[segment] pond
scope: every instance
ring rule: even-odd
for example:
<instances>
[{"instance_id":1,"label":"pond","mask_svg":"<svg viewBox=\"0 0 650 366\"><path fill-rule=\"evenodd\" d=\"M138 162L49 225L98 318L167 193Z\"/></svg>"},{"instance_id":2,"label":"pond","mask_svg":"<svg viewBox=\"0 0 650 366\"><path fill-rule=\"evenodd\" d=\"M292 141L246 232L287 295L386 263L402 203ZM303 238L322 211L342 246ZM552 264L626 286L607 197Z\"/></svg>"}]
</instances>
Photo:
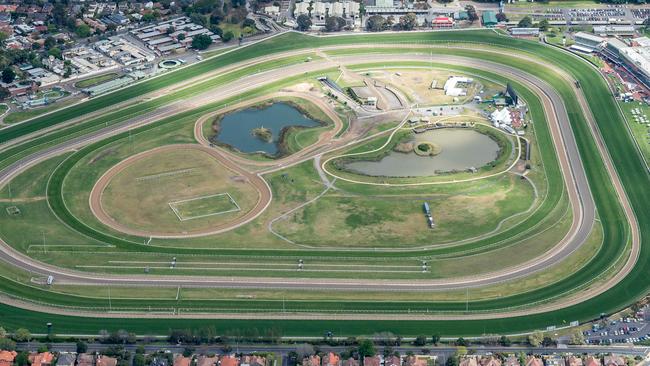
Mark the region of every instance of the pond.
<instances>
[{"instance_id":1,"label":"pond","mask_svg":"<svg viewBox=\"0 0 650 366\"><path fill-rule=\"evenodd\" d=\"M228 114L221 119L219 133L215 138L217 142L229 145L241 152L248 153L262 152L271 155L275 155L280 151L281 137L283 129L294 126L303 127L312 127L321 126L319 122L308 117L295 107L289 104L281 102L259 108L248 108ZM255 135L253 130L262 128L271 133L271 138L268 140Z\"/></svg>"},{"instance_id":2,"label":"pond","mask_svg":"<svg viewBox=\"0 0 650 366\"><path fill-rule=\"evenodd\" d=\"M414 142L416 146L424 142L432 144L438 147L440 151L436 156L419 155L412 152L407 153L392 151L378 161L356 161L345 164L345 169L361 174L371 176L400 177L410 177L431 176L437 173L474 168L479 168L495 160L499 152L499 146L491 137L471 129L437 129L414 135L410 141Z\"/></svg>"}]
</instances>

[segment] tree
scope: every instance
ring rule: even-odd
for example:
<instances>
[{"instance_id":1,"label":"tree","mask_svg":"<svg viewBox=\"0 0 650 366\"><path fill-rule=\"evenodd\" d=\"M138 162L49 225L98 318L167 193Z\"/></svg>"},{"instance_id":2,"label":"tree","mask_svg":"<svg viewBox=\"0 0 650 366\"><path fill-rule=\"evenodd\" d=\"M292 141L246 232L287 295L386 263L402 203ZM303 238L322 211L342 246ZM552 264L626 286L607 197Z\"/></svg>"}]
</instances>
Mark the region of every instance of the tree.
<instances>
[{"instance_id":1,"label":"tree","mask_svg":"<svg viewBox=\"0 0 650 366\"><path fill-rule=\"evenodd\" d=\"M527 28L528 28L532 27L533 23L532 18L529 16L524 16L518 23L518 27Z\"/></svg>"},{"instance_id":2,"label":"tree","mask_svg":"<svg viewBox=\"0 0 650 366\"><path fill-rule=\"evenodd\" d=\"M548 336L545 336L542 341L542 346L547 347L554 346L558 343L555 340Z\"/></svg>"},{"instance_id":3,"label":"tree","mask_svg":"<svg viewBox=\"0 0 650 366\"><path fill-rule=\"evenodd\" d=\"M0 350L14 351L16 348L16 342L8 338L0 338Z\"/></svg>"},{"instance_id":4,"label":"tree","mask_svg":"<svg viewBox=\"0 0 650 366\"><path fill-rule=\"evenodd\" d=\"M538 28L542 31L546 31L548 30L550 25L548 20L546 19L542 19L538 24Z\"/></svg>"},{"instance_id":5,"label":"tree","mask_svg":"<svg viewBox=\"0 0 650 366\"><path fill-rule=\"evenodd\" d=\"M585 344L585 338L582 332L580 331L575 331L571 336L570 340L570 344L575 345L581 345Z\"/></svg>"},{"instance_id":6,"label":"tree","mask_svg":"<svg viewBox=\"0 0 650 366\"><path fill-rule=\"evenodd\" d=\"M366 28L370 31L377 32L385 30L388 28L388 24L386 20L382 16L378 15L374 15L370 17L369 17L366 23Z\"/></svg>"},{"instance_id":7,"label":"tree","mask_svg":"<svg viewBox=\"0 0 650 366\"><path fill-rule=\"evenodd\" d=\"M17 366L30 366L29 356L28 352L21 352L15 357L14 361L14 365Z\"/></svg>"},{"instance_id":8,"label":"tree","mask_svg":"<svg viewBox=\"0 0 650 366\"><path fill-rule=\"evenodd\" d=\"M221 37L222 41L227 43L227 42L231 41L234 37L234 33L232 31L228 31L224 33L223 34Z\"/></svg>"},{"instance_id":9,"label":"tree","mask_svg":"<svg viewBox=\"0 0 650 366\"><path fill-rule=\"evenodd\" d=\"M56 45L56 41L53 37L49 36L45 39L44 43L44 47L47 49L51 49L50 48Z\"/></svg>"},{"instance_id":10,"label":"tree","mask_svg":"<svg viewBox=\"0 0 650 366\"><path fill-rule=\"evenodd\" d=\"M456 341L455 343L457 347L458 346L467 347L469 344L469 342L462 337L459 337Z\"/></svg>"},{"instance_id":11,"label":"tree","mask_svg":"<svg viewBox=\"0 0 650 366\"><path fill-rule=\"evenodd\" d=\"M511 342L509 338L508 338L504 335L505 336L501 336L499 340L499 344L504 347L509 347L511 344Z\"/></svg>"},{"instance_id":12,"label":"tree","mask_svg":"<svg viewBox=\"0 0 650 366\"><path fill-rule=\"evenodd\" d=\"M417 19L415 14L413 13L407 13L407 14L399 18L399 28L402 30L413 30L417 25Z\"/></svg>"},{"instance_id":13,"label":"tree","mask_svg":"<svg viewBox=\"0 0 650 366\"><path fill-rule=\"evenodd\" d=\"M24 328L20 328L15 331L14 337L16 341L21 342L25 342L30 341L32 337L30 332L28 329Z\"/></svg>"},{"instance_id":14,"label":"tree","mask_svg":"<svg viewBox=\"0 0 650 366\"><path fill-rule=\"evenodd\" d=\"M505 13L501 12L500 12L496 14L496 18L498 22L507 22L508 20L508 19Z\"/></svg>"},{"instance_id":15,"label":"tree","mask_svg":"<svg viewBox=\"0 0 650 366\"><path fill-rule=\"evenodd\" d=\"M12 67L6 67L2 72L2 74L1 78L3 82L8 84L9 83L13 82L16 76L16 75Z\"/></svg>"},{"instance_id":16,"label":"tree","mask_svg":"<svg viewBox=\"0 0 650 366\"><path fill-rule=\"evenodd\" d=\"M298 16L296 20L298 25L298 30L303 31L305 31L309 30L312 25L312 23L311 18L307 15L306 14L302 14Z\"/></svg>"},{"instance_id":17,"label":"tree","mask_svg":"<svg viewBox=\"0 0 650 366\"><path fill-rule=\"evenodd\" d=\"M5 338L7 335L7 331L2 327L0 327L0 338Z\"/></svg>"},{"instance_id":18,"label":"tree","mask_svg":"<svg viewBox=\"0 0 650 366\"><path fill-rule=\"evenodd\" d=\"M0 100L4 100L11 96L11 95L10 91L6 88L4 87L0 87Z\"/></svg>"},{"instance_id":19,"label":"tree","mask_svg":"<svg viewBox=\"0 0 650 366\"><path fill-rule=\"evenodd\" d=\"M146 363L145 356L144 354L136 354L133 359L133 366L145 366Z\"/></svg>"},{"instance_id":20,"label":"tree","mask_svg":"<svg viewBox=\"0 0 650 366\"><path fill-rule=\"evenodd\" d=\"M479 17L474 6L472 5L468 5L464 8L467 12L468 16L468 20L472 23L477 20L479 19Z\"/></svg>"},{"instance_id":21,"label":"tree","mask_svg":"<svg viewBox=\"0 0 650 366\"><path fill-rule=\"evenodd\" d=\"M361 360L365 357L373 357L376 353L375 347L373 342L369 339L365 339L360 342L360 343L358 347L358 353Z\"/></svg>"},{"instance_id":22,"label":"tree","mask_svg":"<svg viewBox=\"0 0 650 366\"><path fill-rule=\"evenodd\" d=\"M538 347L542 342L544 337L542 332L536 331L538 332L531 333L528 337L528 342L531 346L535 347Z\"/></svg>"},{"instance_id":23,"label":"tree","mask_svg":"<svg viewBox=\"0 0 650 366\"><path fill-rule=\"evenodd\" d=\"M455 356L452 355L448 357L445 363L445 366L458 366L458 358Z\"/></svg>"},{"instance_id":24,"label":"tree","mask_svg":"<svg viewBox=\"0 0 650 366\"><path fill-rule=\"evenodd\" d=\"M76 345L77 353L86 353L88 348L86 343L81 341L78 341Z\"/></svg>"},{"instance_id":25,"label":"tree","mask_svg":"<svg viewBox=\"0 0 650 366\"><path fill-rule=\"evenodd\" d=\"M336 32L341 30L345 27L346 23L344 19L340 17L327 17L325 23L325 30L328 32Z\"/></svg>"},{"instance_id":26,"label":"tree","mask_svg":"<svg viewBox=\"0 0 650 366\"><path fill-rule=\"evenodd\" d=\"M435 334L432 336L432 340L431 340L433 345L437 345L440 341L440 335Z\"/></svg>"},{"instance_id":27,"label":"tree","mask_svg":"<svg viewBox=\"0 0 650 366\"><path fill-rule=\"evenodd\" d=\"M421 347L425 345L426 345L426 336L422 335L418 336L417 336L413 344L416 346Z\"/></svg>"},{"instance_id":28,"label":"tree","mask_svg":"<svg viewBox=\"0 0 650 366\"><path fill-rule=\"evenodd\" d=\"M195 36L192 41L192 48L199 50L204 50L208 48L212 43L212 40L208 35L202 34Z\"/></svg>"},{"instance_id":29,"label":"tree","mask_svg":"<svg viewBox=\"0 0 650 366\"><path fill-rule=\"evenodd\" d=\"M80 38L86 38L90 36L91 34L91 30L89 26L85 24L81 24L76 27L75 32Z\"/></svg>"},{"instance_id":30,"label":"tree","mask_svg":"<svg viewBox=\"0 0 650 366\"><path fill-rule=\"evenodd\" d=\"M48 55L52 56L59 59L62 59L62 53L61 49L57 47L54 47L48 50Z\"/></svg>"}]
</instances>

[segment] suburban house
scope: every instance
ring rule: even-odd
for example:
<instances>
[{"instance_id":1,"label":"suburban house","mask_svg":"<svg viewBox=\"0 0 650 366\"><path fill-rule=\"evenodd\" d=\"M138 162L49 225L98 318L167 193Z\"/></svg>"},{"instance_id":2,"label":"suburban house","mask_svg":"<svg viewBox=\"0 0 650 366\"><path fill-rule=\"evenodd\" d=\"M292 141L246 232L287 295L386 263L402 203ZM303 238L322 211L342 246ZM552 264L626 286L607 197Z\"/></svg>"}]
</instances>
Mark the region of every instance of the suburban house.
<instances>
[{"instance_id":1,"label":"suburban house","mask_svg":"<svg viewBox=\"0 0 650 366\"><path fill-rule=\"evenodd\" d=\"M627 364L622 356L618 355L612 355L608 356L604 356L604 366L626 366Z\"/></svg>"},{"instance_id":2,"label":"suburban house","mask_svg":"<svg viewBox=\"0 0 650 366\"><path fill-rule=\"evenodd\" d=\"M322 365L325 366L340 366L341 362L340 358L337 354L330 352L329 353L322 357Z\"/></svg>"},{"instance_id":3,"label":"suburban house","mask_svg":"<svg viewBox=\"0 0 650 366\"><path fill-rule=\"evenodd\" d=\"M241 358L241 361L240 366L265 366L267 362L266 363L266 358L262 357L263 356L251 355L246 355Z\"/></svg>"},{"instance_id":4,"label":"suburban house","mask_svg":"<svg viewBox=\"0 0 650 366\"><path fill-rule=\"evenodd\" d=\"M502 364L501 360L498 358L494 356L491 356L487 357L482 357L479 361L479 365L482 366L501 366Z\"/></svg>"},{"instance_id":5,"label":"suburban house","mask_svg":"<svg viewBox=\"0 0 650 366\"><path fill-rule=\"evenodd\" d=\"M94 357L92 354L84 353L82 353L77 355L77 366L95 366L95 362Z\"/></svg>"},{"instance_id":6,"label":"suburban house","mask_svg":"<svg viewBox=\"0 0 650 366\"><path fill-rule=\"evenodd\" d=\"M583 366L583 362L581 358L574 355L571 355L567 357L566 362L566 366Z\"/></svg>"},{"instance_id":7,"label":"suburban house","mask_svg":"<svg viewBox=\"0 0 650 366\"><path fill-rule=\"evenodd\" d=\"M394 355L391 356L387 357L384 360L384 366L401 366L401 358Z\"/></svg>"},{"instance_id":8,"label":"suburban house","mask_svg":"<svg viewBox=\"0 0 650 366\"><path fill-rule=\"evenodd\" d=\"M601 360L593 356L588 356L585 361L584 364L584 366L600 366L602 365Z\"/></svg>"},{"instance_id":9,"label":"suburban house","mask_svg":"<svg viewBox=\"0 0 650 366\"><path fill-rule=\"evenodd\" d=\"M17 355L17 351L6 351L2 350L4 351L0 351L0 366L10 366L13 364L14 360Z\"/></svg>"},{"instance_id":10,"label":"suburban house","mask_svg":"<svg viewBox=\"0 0 650 366\"><path fill-rule=\"evenodd\" d=\"M75 366L76 359L77 357L76 353L71 353L65 352L67 353L60 353L57 359L56 365L59 366Z\"/></svg>"},{"instance_id":11,"label":"suburban house","mask_svg":"<svg viewBox=\"0 0 650 366\"><path fill-rule=\"evenodd\" d=\"M45 353L31 353L28 358L29 358L30 364L33 366L50 366L52 363L54 359L54 355L52 353L48 352L43 352Z\"/></svg>"},{"instance_id":12,"label":"suburban house","mask_svg":"<svg viewBox=\"0 0 650 366\"><path fill-rule=\"evenodd\" d=\"M239 360L237 357L229 356L225 356L221 357L219 365L222 366L239 366Z\"/></svg>"},{"instance_id":13,"label":"suburban house","mask_svg":"<svg viewBox=\"0 0 650 366\"><path fill-rule=\"evenodd\" d=\"M527 356L525 362L525 366L544 366L543 362L540 358L533 356Z\"/></svg>"},{"instance_id":14,"label":"suburban house","mask_svg":"<svg viewBox=\"0 0 650 366\"><path fill-rule=\"evenodd\" d=\"M184 357L184 356L180 354L176 354L174 357L173 362L173 366L190 366L191 362L192 359L189 357Z\"/></svg>"},{"instance_id":15,"label":"suburban house","mask_svg":"<svg viewBox=\"0 0 650 366\"><path fill-rule=\"evenodd\" d=\"M478 362L476 356L466 356L460 360L459 366L478 366Z\"/></svg>"},{"instance_id":16,"label":"suburban house","mask_svg":"<svg viewBox=\"0 0 650 366\"><path fill-rule=\"evenodd\" d=\"M342 366L360 366L359 361L353 358L348 358L350 359L347 359L342 362Z\"/></svg>"},{"instance_id":17,"label":"suburban house","mask_svg":"<svg viewBox=\"0 0 650 366\"><path fill-rule=\"evenodd\" d=\"M518 358L514 355L509 355L504 361L503 365L506 366L521 366L521 365Z\"/></svg>"},{"instance_id":18,"label":"suburban house","mask_svg":"<svg viewBox=\"0 0 650 366\"><path fill-rule=\"evenodd\" d=\"M198 357L197 362L197 366L213 366L217 365L218 361L218 357L209 357L202 355Z\"/></svg>"},{"instance_id":19,"label":"suburban house","mask_svg":"<svg viewBox=\"0 0 650 366\"><path fill-rule=\"evenodd\" d=\"M366 366L381 366L381 360L380 356L376 356L378 355L371 357L365 356L367 357L364 357L363 365Z\"/></svg>"},{"instance_id":20,"label":"suburban house","mask_svg":"<svg viewBox=\"0 0 650 366\"><path fill-rule=\"evenodd\" d=\"M96 361L96 366L116 366L118 361L116 358L100 355L98 355Z\"/></svg>"},{"instance_id":21,"label":"suburban house","mask_svg":"<svg viewBox=\"0 0 650 366\"><path fill-rule=\"evenodd\" d=\"M321 360L320 356L316 355L312 355L303 359L302 365L305 366L320 366L321 364Z\"/></svg>"}]
</instances>

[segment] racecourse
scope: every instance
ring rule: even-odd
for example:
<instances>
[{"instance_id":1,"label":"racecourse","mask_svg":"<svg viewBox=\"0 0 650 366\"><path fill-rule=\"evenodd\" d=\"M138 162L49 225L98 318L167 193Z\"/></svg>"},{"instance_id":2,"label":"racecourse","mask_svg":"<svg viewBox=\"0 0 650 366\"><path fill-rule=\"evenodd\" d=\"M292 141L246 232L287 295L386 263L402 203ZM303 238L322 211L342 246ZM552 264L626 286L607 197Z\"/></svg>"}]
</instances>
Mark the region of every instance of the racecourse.
<instances>
[{"instance_id":1,"label":"racecourse","mask_svg":"<svg viewBox=\"0 0 650 366\"><path fill-rule=\"evenodd\" d=\"M472 67L495 71L526 85L543 100L544 110L551 126L557 125L560 136L553 136L570 194L577 224L565 245L559 245L547 257L556 262L577 249L590 231L597 211L605 231L605 240L608 244L588 266L576 275L542 289L493 301L472 301L471 312L463 314L463 303L431 304L424 308L439 315L420 315L417 322L407 315L398 315L411 322L397 322L390 316L374 316L381 322L371 322L367 316L342 314L327 317L316 314L297 316L313 320L298 330L298 323L285 319L291 316L242 314L239 320L228 320L228 324L241 326L250 318L281 318L257 322L260 326L279 326L288 332L316 332L335 325L345 334L353 331L392 330L403 335L423 325L436 327L451 334L476 334L488 328L495 332L533 329L573 320L589 320L602 312L616 310L647 292L648 284L642 277L648 263L635 260L648 252L650 244L642 240L647 237L649 214L642 209L648 198L643 186L647 184L648 174L641 166L639 156L628 136L610 122L621 118L598 72L571 56L531 42L515 40L487 32L440 32L436 33L392 34L381 35L387 43L414 40L441 42L483 41L495 49L488 52L441 47L441 53L455 55L440 58L440 62L463 61ZM67 213L57 190L74 158L97 147L92 145L121 137L132 127L143 128L177 118L178 110L161 110L132 121L128 126L108 128L31 155L2 171L5 179L36 162L72 149L87 146L65 161L54 174L48 187L49 202L59 218L77 230L104 242L126 249L144 250L140 245L101 234L85 226ZM3 255L7 261L38 273L56 273L58 278L90 284L129 283L143 286L157 284L192 286L200 283L195 279L167 278L128 279L118 276L100 276L72 272L36 263L5 245ZM374 284L396 291L403 287L427 290L486 285L520 277L544 268L528 264L518 268L477 278L438 281L429 283L397 282ZM629 239L632 249L624 269L608 280L581 293L568 296L568 292L590 281L627 247ZM282 279L281 287L305 288L320 285L333 289L373 286L372 282L305 281L301 279L294 284ZM350 63L374 63L379 58L391 62L418 61L424 64L432 55L393 56L381 55L376 58L365 56L347 56ZM237 281L215 278L204 281L208 286L243 286L272 287L280 281L263 278L251 283L250 278ZM71 318L15 310L13 320L17 324L28 317L57 319L71 330L82 325ZM314 41L322 46L373 41L373 35L318 38ZM278 42L277 37L263 50L250 51L253 47L215 58L227 62L237 54L261 52L286 51L290 42ZM38 130L41 122L37 119L1 132L10 138ZM508 44L505 49L516 48L528 53L520 59L501 56L490 62L473 60L499 54L500 44ZM150 326L158 330L155 320L130 319L128 329ZM52 115L52 125L85 113L83 108L70 115L70 107L63 116ZM298 155L281 162L283 167L301 163L311 157ZM194 324L192 319L165 320L179 326ZM524 304L530 305L537 302L545 304L517 312L511 310ZM529 68L535 58L539 64L553 63L552 67ZM572 87L572 78L578 79L583 87L580 91ZM504 309L510 315L527 315L525 324L515 317L507 317ZM314 61L305 72L318 70L321 65ZM102 320L93 320L86 329L95 329ZM466 318L455 323L448 320L431 321L430 319ZM119 322L107 321L104 328L114 328ZM204 312L186 317L214 317ZM217 318L231 318L236 316L220 313ZM440 315L446 311L456 311L453 315ZM186 115L195 115L197 111L186 111ZM113 95L115 104L123 101ZM173 317L184 317L175 310ZM304 302L296 306L309 309ZM283 37L305 37L291 34ZM224 99L235 94L224 93ZM160 247L147 250L164 251ZM553 297L558 301L545 303ZM183 252L175 248L170 253ZM133 317L147 317L145 313ZM178 72L189 72L189 67ZM46 307L33 310L45 311Z\"/></svg>"}]
</instances>

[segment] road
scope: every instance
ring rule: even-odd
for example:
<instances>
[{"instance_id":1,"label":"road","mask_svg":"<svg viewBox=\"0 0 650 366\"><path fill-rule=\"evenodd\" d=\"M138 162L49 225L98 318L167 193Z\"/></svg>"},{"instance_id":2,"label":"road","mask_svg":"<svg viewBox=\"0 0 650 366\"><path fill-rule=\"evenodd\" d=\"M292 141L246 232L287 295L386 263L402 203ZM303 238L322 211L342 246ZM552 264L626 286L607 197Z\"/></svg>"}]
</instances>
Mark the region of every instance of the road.
<instances>
[{"instance_id":1,"label":"road","mask_svg":"<svg viewBox=\"0 0 650 366\"><path fill-rule=\"evenodd\" d=\"M435 55L370 55L341 57L338 62L349 64L357 64L382 61L387 62L410 60L431 61L454 64L462 64L470 67L492 71L526 84L541 97L547 115L574 213L574 224L566 237L550 251L542 256L518 266L479 276L440 280L404 281L332 279L276 278L245 278L161 276L155 277L140 275L125 276L105 274L99 275L58 268L38 262L16 251L5 243L1 243L0 257L11 264L29 271L45 275L53 274L60 283L92 285L174 286L191 287L301 289L411 291L435 291L485 286L524 277L558 263L581 246L589 235L595 219L594 204L563 101L557 93L544 82L522 71L493 63L461 57ZM331 61L300 64L283 68L280 75L275 71L253 75L235 83L235 91L232 84L208 95L212 98L246 90L247 83L258 86L273 80L273 75L283 78L328 66ZM128 127L109 127L101 134L74 140L28 157L0 172L0 179L6 181L6 177L13 176L24 167L93 141L116 133ZM545 311L581 301L605 290L604 286L594 286L590 290L562 301L526 310L515 310L508 312L509 316ZM500 317L504 314L491 313L443 316L445 315L426 316L426 318L481 318ZM148 119L135 118L129 123L136 125L153 122L154 116ZM282 163L287 166L314 156L289 159ZM622 204L630 206L624 198ZM632 244L638 247L638 240ZM606 286L613 286L610 280ZM355 314L354 319L362 317Z\"/></svg>"}]
</instances>

